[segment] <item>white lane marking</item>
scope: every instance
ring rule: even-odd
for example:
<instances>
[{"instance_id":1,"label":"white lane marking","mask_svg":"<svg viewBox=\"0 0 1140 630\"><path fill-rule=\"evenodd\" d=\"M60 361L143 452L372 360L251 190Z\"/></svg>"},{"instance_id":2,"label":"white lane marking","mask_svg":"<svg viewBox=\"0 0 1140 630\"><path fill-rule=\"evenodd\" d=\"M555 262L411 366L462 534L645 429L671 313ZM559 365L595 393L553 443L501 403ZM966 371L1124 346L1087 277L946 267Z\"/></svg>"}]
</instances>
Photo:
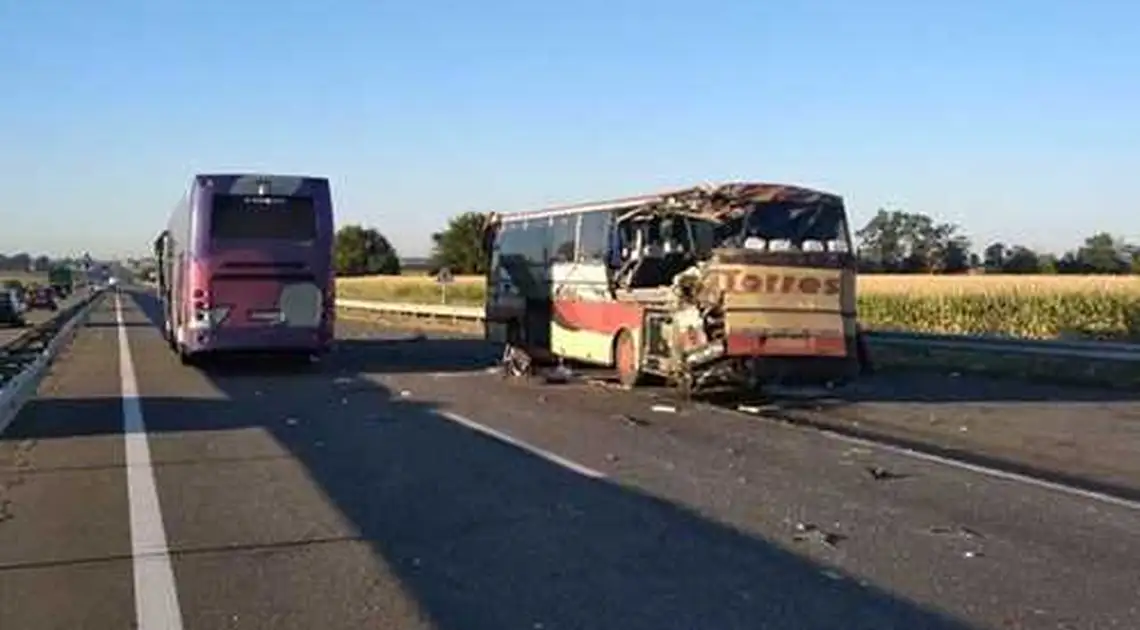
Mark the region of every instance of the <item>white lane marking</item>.
<instances>
[{"instance_id":1,"label":"white lane marking","mask_svg":"<svg viewBox=\"0 0 1140 630\"><path fill-rule=\"evenodd\" d=\"M1140 510L1140 502L1099 492L1084 489L1013 472L1005 471L950 458L906 448L845 435L824 429L820 430L825 436L845 442L882 450L917 459L965 470L986 476L1017 482L1086 499L1094 500L1133 510Z\"/></svg>"},{"instance_id":2,"label":"white lane marking","mask_svg":"<svg viewBox=\"0 0 1140 630\"><path fill-rule=\"evenodd\" d=\"M119 343L121 390L126 457L136 617L138 630L182 630L183 623L152 466L147 435L139 398L137 382L125 324L120 296L115 295L115 309Z\"/></svg>"},{"instance_id":3,"label":"white lane marking","mask_svg":"<svg viewBox=\"0 0 1140 630\"><path fill-rule=\"evenodd\" d=\"M597 479L603 479L607 476L603 473L548 451L519 440L511 436L481 424L463 416L449 411L437 411L438 415L477 432L520 449L587 477Z\"/></svg>"},{"instance_id":4,"label":"white lane marking","mask_svg":"<svg viewBox=\"0 0 1140 630\"><path fill-rule=\"evenodd\" d=\"M880 450L915 459L968 471L981 475L1024 484L1085 499L1093 500L1133 510L1140 510L1140 502L1095 491L1087 490L1018 473L997 469L952 458L849 435L828 429L791 423L773 422L767 417L712 406L712 410L755 421L762 421L767 425L797 431L810 431L838 441Z\"/></svg>"}]
</instances>

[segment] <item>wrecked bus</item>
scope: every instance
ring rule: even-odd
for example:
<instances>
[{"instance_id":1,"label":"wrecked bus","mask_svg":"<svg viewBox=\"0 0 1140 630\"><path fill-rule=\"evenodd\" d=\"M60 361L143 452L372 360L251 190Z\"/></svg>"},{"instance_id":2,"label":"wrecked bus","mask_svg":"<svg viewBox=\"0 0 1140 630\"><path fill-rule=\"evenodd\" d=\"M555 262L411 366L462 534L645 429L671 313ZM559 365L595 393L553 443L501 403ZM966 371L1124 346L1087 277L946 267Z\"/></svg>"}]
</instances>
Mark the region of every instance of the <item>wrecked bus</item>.
<instances>
[{"instance_id":1,"label":"wrecked bus","mask_svg":"<svg viewBox=\"0 0 1140 630\"><path fill-rule=\"evenodd\" d=\"M486 338L506 346L504 357L523 357L526 364L566 359L615 368L621 384L631 388L648 376L663 377L685 394L716 386L755 388L765 383L844 383L858 375L863 359L856 320L856 263L842 197L798 186L760 183L731 183L614 200L508 214L488 214L484 233L488 267L485 313Z\"/></svg>"}]
</instances>

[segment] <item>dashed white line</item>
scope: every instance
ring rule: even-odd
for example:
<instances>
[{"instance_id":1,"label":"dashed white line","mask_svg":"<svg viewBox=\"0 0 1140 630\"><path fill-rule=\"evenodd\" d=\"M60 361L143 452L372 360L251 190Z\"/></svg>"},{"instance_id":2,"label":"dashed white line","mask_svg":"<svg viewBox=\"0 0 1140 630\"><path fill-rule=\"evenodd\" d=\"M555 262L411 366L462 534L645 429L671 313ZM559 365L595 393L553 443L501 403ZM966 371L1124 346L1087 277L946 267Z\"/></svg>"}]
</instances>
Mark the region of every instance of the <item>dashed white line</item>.
<instances>
[{"instance_id":1,"label":"dashed white line","mask_svg":"<svg viewBox=\"0 0 1140 630\"><path fill-rule=\"evenodd\" d=\"M121 393L127 472L130 526L137 628L141 630L181 630L183 626L182 617L150 455L148 439L138 393L138 389L120 297L115 296L115 309L119 343Z\"/></svg>"},{"instance_id":2,"label":"dashed white line","mask_svg":"<svg viewBox=\"0 0 1140 630\"><path fill-rule=\"evenodd\" d=\"M551 452L532 445L458 414L447 411L439 411L438 414L447 419L482 434L525 451L539 457L584 476L595 479L603 479L607 476L601 472Z\"/></svg>"}]
</instances>

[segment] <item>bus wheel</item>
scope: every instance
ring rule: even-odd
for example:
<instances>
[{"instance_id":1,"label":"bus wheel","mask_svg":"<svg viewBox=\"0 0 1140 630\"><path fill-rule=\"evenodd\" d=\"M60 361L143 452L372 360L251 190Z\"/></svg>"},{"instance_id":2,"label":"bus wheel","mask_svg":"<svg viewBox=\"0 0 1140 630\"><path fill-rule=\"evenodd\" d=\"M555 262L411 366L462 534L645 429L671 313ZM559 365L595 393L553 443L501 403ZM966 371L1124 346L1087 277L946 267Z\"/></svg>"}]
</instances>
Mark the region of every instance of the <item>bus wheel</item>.
<instances>
[{"instance_id":1,"label":"bus wheel","mask_svg":"<svg viewBox=\"0 0 1140 630\"><path fill-rule=\"evenodd\" d=\"M192 353L188 352L184 346L178 345L175 350L182 365L190 366L194 366L196 362L196 357Z\"/></svg>"},{"instance_id":2,"label":"bus wheel","mask_svg":"<svg viewBox=\"0 0 1140 630\"><path fill-rule=\"evenodd\" d=\"M618 379L623 386L630 388L637 386L642 379L637 353L633 338L629 330L623 330L619 334L615 343L614 352L614 358Z\"/></svg>"}]
</instances>

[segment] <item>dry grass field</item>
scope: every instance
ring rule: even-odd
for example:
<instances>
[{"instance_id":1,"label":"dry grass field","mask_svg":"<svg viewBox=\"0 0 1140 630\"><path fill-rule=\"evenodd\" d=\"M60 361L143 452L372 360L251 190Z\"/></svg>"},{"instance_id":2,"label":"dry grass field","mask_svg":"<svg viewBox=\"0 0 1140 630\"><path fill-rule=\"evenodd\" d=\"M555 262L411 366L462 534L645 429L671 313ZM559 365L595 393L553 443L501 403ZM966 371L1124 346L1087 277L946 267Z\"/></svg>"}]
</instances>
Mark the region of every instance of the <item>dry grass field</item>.
<instances>
[{"instance_id":1,"label":"dry grass field","mask_svg":"<svg viewBox=\"0 0 1140 630\"><path fill-rule=\"evenodd\" d=\"M16 280L26 284L31 283L42 283L46 282L47 276L46 272L31 272L9 271L0 271L0 282L10 280Z\"/></svg>"},{"instance_id":2,"label":"dry grass field","mask_svg":"<svg viewBox=\"0 0 1140 630\"><path fill-rule=\"evenodd\" d=\"M1043 276L995 275L943 276L866 274L859 278L859 311L861 321L873 328L966 334L995 333L1037 338L1077 337L1084 338L1140 340L1140 276ZM338 281L338 295L346 299L431 303L440 302L440 288L429 276L343 278ZM481 304L483 297L483 277L461 276L448 289L448 302L455 304Z\"/></svg>"}]
</instances>

